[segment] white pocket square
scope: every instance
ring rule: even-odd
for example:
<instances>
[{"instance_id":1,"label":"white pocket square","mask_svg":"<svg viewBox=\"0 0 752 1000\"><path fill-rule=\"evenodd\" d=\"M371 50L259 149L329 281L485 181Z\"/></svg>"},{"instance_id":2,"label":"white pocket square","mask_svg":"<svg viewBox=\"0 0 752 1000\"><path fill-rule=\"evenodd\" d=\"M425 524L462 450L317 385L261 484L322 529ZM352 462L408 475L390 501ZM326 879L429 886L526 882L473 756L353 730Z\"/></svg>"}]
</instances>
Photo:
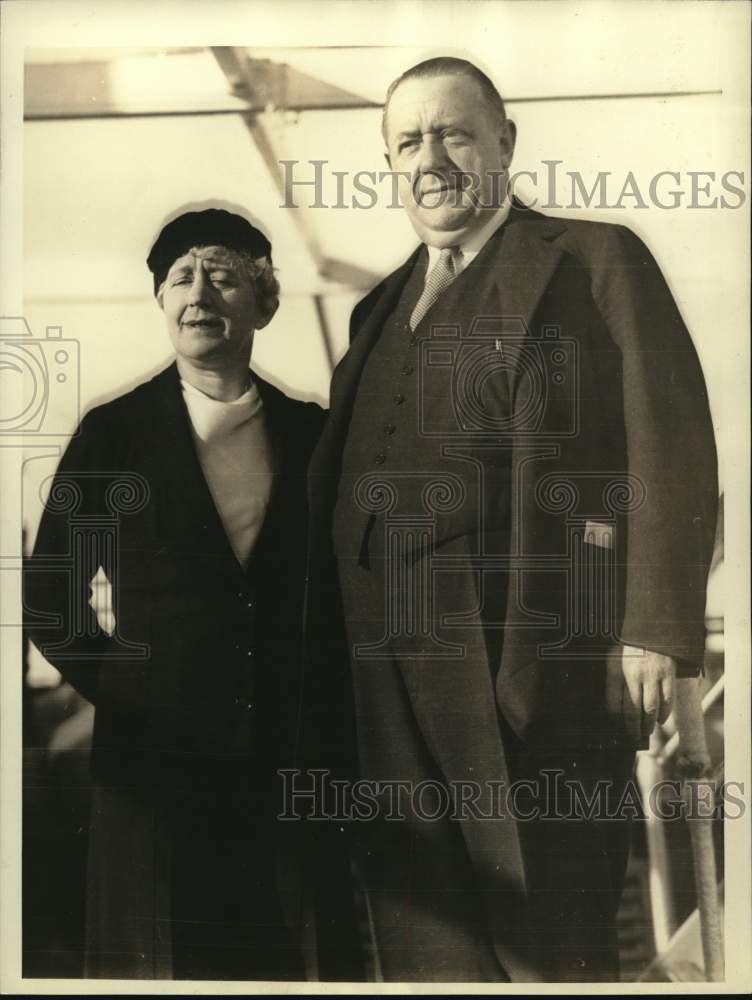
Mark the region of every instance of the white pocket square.
<instances>
[{"instance_id":1,"label":"white pocket square","mask_svg":"<svg viewBox=\"0 0 752 1000\"><path fill-rule=\"evenodd\" d=\"M611 524L592 521L586 521L585 525L584 540L587 543L610 549L614 547L614 526Z\"/></svg>"}]
</instances>

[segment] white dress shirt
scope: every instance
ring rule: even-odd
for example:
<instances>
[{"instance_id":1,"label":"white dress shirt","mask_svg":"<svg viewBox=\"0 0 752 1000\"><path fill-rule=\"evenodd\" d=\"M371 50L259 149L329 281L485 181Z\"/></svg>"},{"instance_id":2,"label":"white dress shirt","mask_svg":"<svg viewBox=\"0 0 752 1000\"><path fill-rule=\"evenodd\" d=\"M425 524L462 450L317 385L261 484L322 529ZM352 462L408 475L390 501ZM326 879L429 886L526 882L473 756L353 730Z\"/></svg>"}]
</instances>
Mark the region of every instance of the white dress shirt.
<instances>
[{"instance_id":1,"label":"white dress shirt","mask_svg":"<svg viewBox=\"0 0 752 1000\"><path fill-rule=\"evenodd\" d=\"M459 252L454 256L455 271L458 276L475 258L488 241L506 220L511 209L511 202L507 199L490 217L482 228L458 247ZM438 261L441 249L427 244L429 261L426 273L426 278Z\"/></svg>"}]
</instances>

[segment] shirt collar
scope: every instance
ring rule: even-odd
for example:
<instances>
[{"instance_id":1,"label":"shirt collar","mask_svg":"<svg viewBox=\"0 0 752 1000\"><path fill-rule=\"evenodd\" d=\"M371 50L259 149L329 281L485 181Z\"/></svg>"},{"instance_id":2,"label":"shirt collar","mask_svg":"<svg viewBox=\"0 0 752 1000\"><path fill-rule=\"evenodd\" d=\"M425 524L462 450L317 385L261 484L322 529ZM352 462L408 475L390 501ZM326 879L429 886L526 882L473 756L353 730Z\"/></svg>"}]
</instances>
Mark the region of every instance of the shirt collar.
<instances>
[{"instance_id":1,"label":"shirt collar","mask_svg":"<svg viewBox=\"0 0 752 1000\"><path fill-rule=\"evenodd\" d=\"M458 247L462 260L455 262L460 271L467 267L482 249L488 241L505 222L511 210L511 201L507 198L500 207L494 212L481 229ZM431 271L437 262L442 249L427 245L429 260L427 274Z\"/></svg>"},{"instance_id":2,"label":"shirt collar","mask_svg":"<svg viewBox=\"0 0 752 1000\"><path fill-rule=\"evenodd\" d=\"M206 442L228 436L241 425L248 424L256 415L262 407L262 401L256 385L252 382L250 388L237 399L227 402L212 398L185 380L180 379L183 396L193 430L200 440Z\"/></svg>"}]
</instances>

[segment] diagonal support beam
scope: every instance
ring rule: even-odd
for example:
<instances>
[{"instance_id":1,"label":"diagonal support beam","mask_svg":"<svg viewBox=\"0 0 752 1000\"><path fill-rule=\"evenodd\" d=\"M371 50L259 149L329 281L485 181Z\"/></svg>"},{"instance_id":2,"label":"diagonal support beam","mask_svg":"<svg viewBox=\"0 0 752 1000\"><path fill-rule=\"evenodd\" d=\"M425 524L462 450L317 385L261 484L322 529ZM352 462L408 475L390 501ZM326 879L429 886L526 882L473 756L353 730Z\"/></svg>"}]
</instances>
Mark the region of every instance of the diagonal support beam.
<instances>
[{"instance_id":1,"label":"diagonal support beam","mask_svg":"<svg viewBox=\"0 0 752 1000\"><path fill-rule=\"evenodd\" d=\"M320 277L366 290L378 282L378 275L347 262L327 257L321 248L306 210L298 206L289 206L288 210ZM227 47L216 47L211 50L227 78L233 95L247 101L250 107L256 107L260 95L253 93L254 79L254 64L243 50ZM282 202L286 202L285 178L278 155L269 131L265 126L261 115L251 110L243 112L241 116L273 180Z\"/></svg>"},{"instance_id":2,"label":"diagonal support beam","mask_svg":"<svg viewBox=\"0 0 752 1000\"><path fill-rule=\"evenodd\" d=\"M216 47L212 50L219 64L225 71L235 94L244 97L254 110L282 110L293 111L380 108L381 104L369 100L358 94L301 71L288 64L264 58L250 57L244 49Z\"/></svg>"}]
</instances>

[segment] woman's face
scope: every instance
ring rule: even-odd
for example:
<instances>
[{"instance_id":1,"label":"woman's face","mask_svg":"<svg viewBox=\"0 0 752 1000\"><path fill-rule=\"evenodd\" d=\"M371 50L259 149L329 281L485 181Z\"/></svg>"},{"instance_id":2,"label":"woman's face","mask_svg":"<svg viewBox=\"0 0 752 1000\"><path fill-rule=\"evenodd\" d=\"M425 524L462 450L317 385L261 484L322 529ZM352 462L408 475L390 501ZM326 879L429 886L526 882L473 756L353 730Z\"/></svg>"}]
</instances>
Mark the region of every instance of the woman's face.
<instances>
[{"instance_id":1,"label":"woman's face","mask_svg":"<svg viewBox=\"0 0 752 1000\"><path fill-rule=\"evenodd\" d=\"M173 263L159 292L158 301L165 315L169 335L177 355L206 367L226 366L234 361L247 365L250 354L253 330L266 324L257 314L256 296L251 280L237 255L220 245L190 249Z\"/></svg>"}]
</instances>

